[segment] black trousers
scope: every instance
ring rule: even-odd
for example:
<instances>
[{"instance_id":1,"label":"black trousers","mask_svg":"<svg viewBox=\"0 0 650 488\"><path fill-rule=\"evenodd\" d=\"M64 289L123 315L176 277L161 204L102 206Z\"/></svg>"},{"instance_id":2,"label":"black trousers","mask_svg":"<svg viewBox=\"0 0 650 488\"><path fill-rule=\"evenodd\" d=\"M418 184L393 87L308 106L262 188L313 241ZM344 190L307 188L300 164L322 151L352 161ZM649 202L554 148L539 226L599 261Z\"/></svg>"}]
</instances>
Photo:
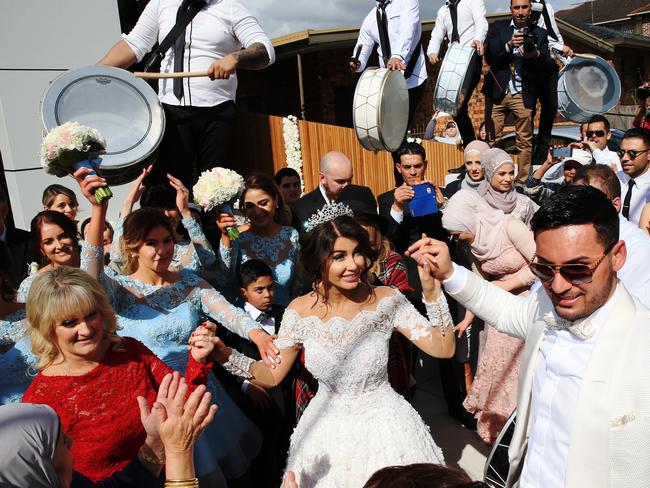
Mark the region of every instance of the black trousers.
<instances>
[{"instance_id":1,"label":"black trousers","mask_svg":"<svg viewBox=\"0 0 650 488\"><path fill-rule=\"evenodd\" d=\"M475 131L468 113L468 106L474 91L480 80L481 74L481 58L476 52L470 62L473 65L469 71L472 75L466 97L461 106L457 111L457 114L454 118L463 141L463 145L466 145L476 139Z\"/></svg>"},{"instance_id":2,"label":"black trousers","mask_svg":"<svg viewBox=\"0 0 650 488\"><path fill-rule=\"evenodd\" d=\"M232 146L235 127L235 105L233 101L228 101L212 107L175 106L163 104L166 117L165 131L151 177L154 183L163 183L167 181L166 174L168 173L180 179L187 188L191 189L200 173L217 166L231 166Z\"/></svg>"},{"instance_id":3,"label":"black trousers","mask_svg":"<svg viewBox=\"0 0 650 488\"><path fill-rule=\"evenodd\" d=\"M536 88L537 90L537 100L539 100L541 108L538 130L537 143L548 145L550 142L553 125L558 107L558 98L557 94L558 78L558 69L550 73L544 83L539 83ZM533 108L531 116L534 119L536 112L536 104Z\"/></svg>"}]
</instances>

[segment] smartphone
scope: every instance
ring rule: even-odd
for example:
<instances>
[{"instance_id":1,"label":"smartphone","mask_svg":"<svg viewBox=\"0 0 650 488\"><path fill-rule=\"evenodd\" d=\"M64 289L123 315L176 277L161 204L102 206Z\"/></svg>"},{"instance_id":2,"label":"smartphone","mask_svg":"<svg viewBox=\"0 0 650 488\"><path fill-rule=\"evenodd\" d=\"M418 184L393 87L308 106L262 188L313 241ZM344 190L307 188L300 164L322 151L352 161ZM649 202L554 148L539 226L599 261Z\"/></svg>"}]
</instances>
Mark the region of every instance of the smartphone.
<instances>
[{"instance_id":1,"label":"smartphone","mask_svg":"<svg viewBox=\"0 0 650 488\"><path fill-rule=\"evenodd\" d=\"M416 217L438 213L439 210L436 199L435 187L430 183L423 183L412 186L412 188L415 194L413 198L409 203L409 210L412 216Z\"/></svg>"},{"instance_id":2,"label":"smartphone","mask_svg":"<svg viewBox=\"0 0 650 488\"><path fill-rule=\"evenodd\" d=\"M560 147L556 148L552 148L552 156L555 158L567 158L572 157L572 155L573 149L569 147Z\"/></svg>"}]
</instances>

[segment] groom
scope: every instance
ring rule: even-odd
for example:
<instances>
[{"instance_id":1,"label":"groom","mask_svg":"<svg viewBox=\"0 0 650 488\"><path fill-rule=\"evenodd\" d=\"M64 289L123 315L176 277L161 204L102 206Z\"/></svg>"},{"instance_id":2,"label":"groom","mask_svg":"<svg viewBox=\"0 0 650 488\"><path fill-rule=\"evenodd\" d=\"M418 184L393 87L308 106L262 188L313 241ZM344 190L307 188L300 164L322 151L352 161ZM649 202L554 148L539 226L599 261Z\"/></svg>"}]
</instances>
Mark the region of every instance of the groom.
<instances>
[{"instance_id":1,"label":"groom","mask_svg":"<svg viewBox=\"0 0 650 488\"><path fill-rule=\"evenodd\" d=\"M634 298L615 277L626 260L626 244L619 239L619 216L605 195L594 187L568 186L551 196L531 220L538 252L529 267L543 284L536 292L527 297L513 296L451 262L446 244L428 238L421 239L408 250L416 260L429 260L450 295L500 331L526 340L519 378L516 426L509 449L510 469L506 486L523 488L540 487L594 488L638 486L650 486L650 397L650 311Z\"/></svg>"}]
</instances>

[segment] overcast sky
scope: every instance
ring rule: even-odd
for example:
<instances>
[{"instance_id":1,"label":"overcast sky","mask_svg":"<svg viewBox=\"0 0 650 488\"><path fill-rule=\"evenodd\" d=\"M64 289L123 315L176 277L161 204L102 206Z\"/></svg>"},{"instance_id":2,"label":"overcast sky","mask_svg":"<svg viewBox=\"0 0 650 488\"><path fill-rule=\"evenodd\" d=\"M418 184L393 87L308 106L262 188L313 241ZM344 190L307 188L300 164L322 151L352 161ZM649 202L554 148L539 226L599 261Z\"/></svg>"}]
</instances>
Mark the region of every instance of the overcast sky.
<instances>
[{"instance_id":1,"label":"overcast sky","mask_svg":"<svg viewBox=\"0 0 650 488\"><path fill-rule=\"evenodd\" d=\"M241 0L256 16L269 36L275 37L306 29L320 29L359 26L374 3L372 0ZM420 0L420 14L422 19L433 19L439 7L443 4L443 0ZM486 0L487 13L504 12L508 10L509 0ZM573 5L578 0L552 0L551 2L556 11Z\"/></svg>"}]
</instances>

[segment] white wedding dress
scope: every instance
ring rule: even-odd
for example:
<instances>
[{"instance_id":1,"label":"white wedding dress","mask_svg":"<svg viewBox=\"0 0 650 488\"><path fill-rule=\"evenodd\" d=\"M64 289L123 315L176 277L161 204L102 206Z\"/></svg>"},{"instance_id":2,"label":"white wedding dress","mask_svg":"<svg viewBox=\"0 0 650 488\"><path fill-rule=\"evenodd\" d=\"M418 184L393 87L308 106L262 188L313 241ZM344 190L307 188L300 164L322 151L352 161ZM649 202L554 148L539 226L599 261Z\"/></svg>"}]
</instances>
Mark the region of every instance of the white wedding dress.
<instances>
[{"instance_id":1,"label":"white wedding dress","mask_svg":"<svg viewBox=\"0 0 650 488\"><path fill-rule=\"evenodd\" d=\"M415 463L444 463L443 455L431 437L428 427L409 403L392 389L388 381L387 367L389 339L394 329L399 329L414 341L431 333L432 326L401 293L396 293L379 300L375 310L362 310L351 320L335 317L324 322L315 316L301 317L292 309L286 309L276 345L282 349L299 343L304 347L306 367L319 382L318 392L309 404L292 435L286 471L295 472L299 488L361 488L373 473L382 467ZM432 324L452 323L444 296L437 303L426 308Z\"/></svg>"}]
</instances>

